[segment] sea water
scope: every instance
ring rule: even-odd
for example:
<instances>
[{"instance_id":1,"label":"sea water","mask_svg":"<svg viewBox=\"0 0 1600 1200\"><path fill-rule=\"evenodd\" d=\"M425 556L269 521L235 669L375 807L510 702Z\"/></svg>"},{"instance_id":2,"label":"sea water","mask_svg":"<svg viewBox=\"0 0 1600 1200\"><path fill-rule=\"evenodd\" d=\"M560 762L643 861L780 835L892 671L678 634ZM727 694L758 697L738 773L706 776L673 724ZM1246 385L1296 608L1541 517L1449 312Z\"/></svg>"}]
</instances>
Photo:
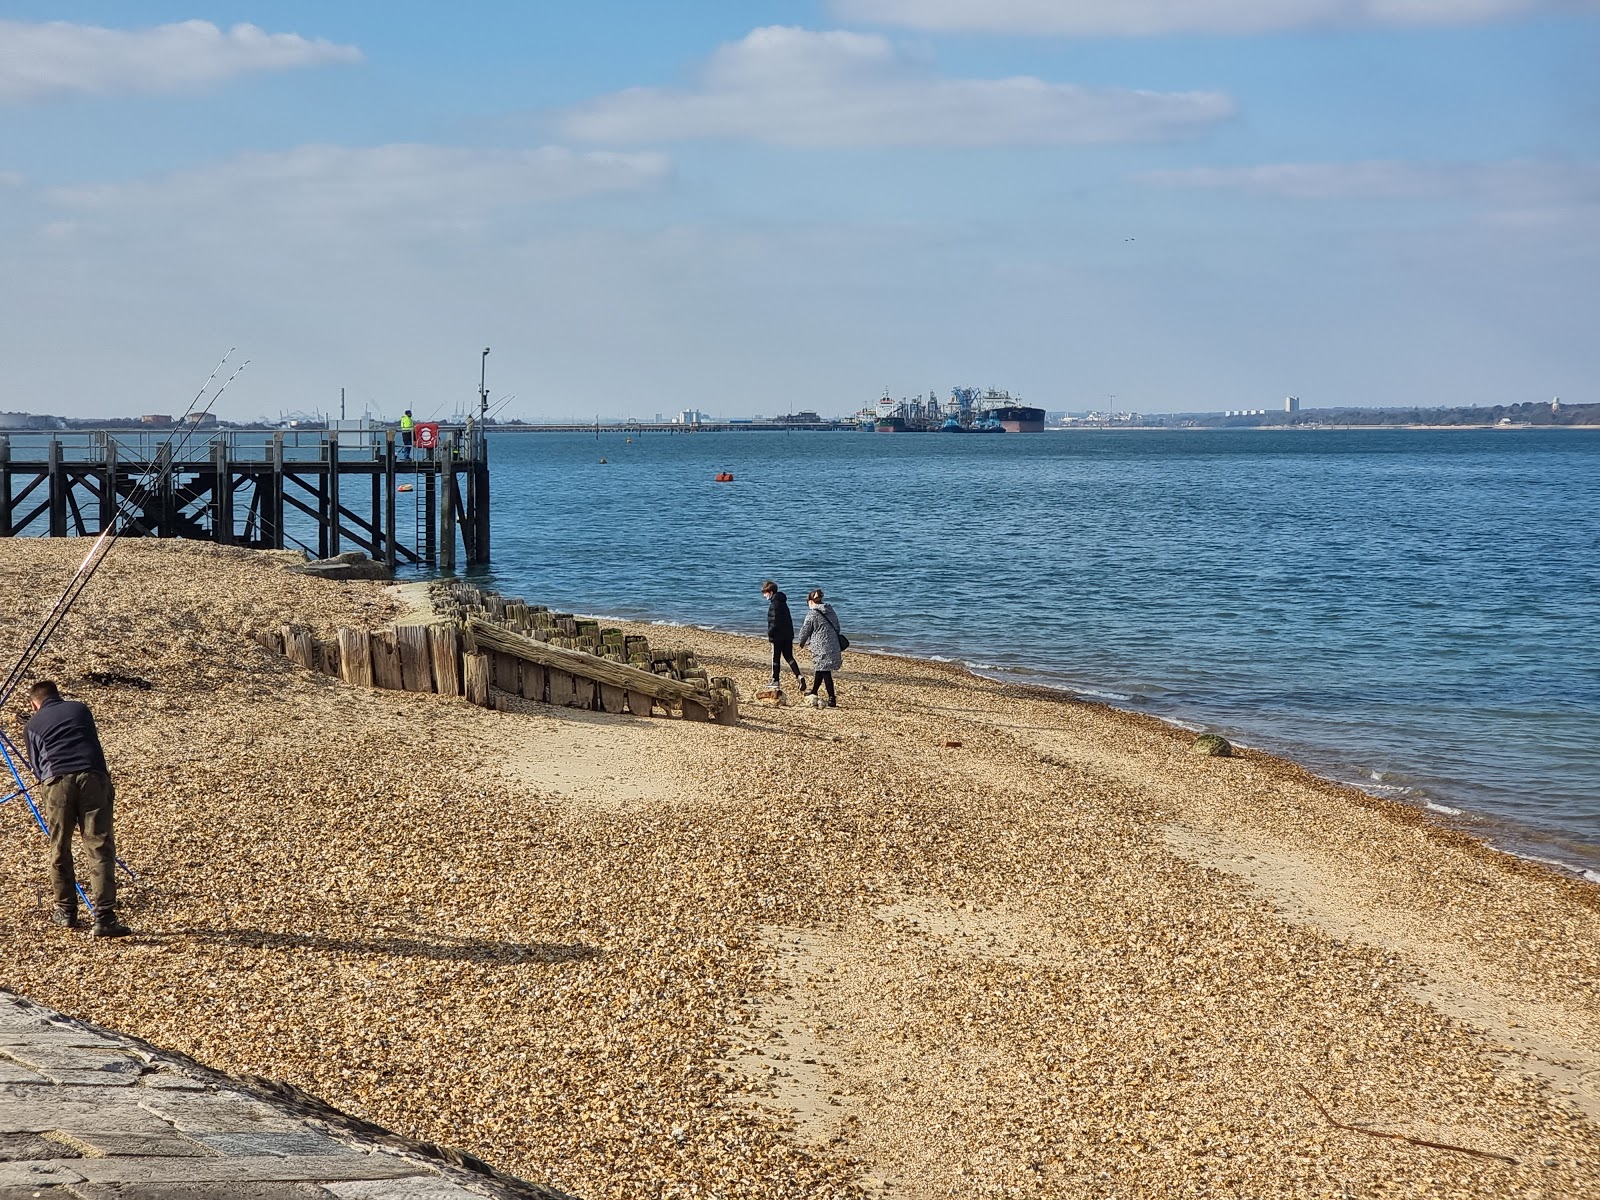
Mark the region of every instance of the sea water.
<instances>
[{"instance_id":1,"label":"sea water","mask_svg":"<svg viewBox=\"0 0 1600 1200\"><path fill-rule=\"evenodd\" d=\"M1600 430L1072 431L1030 435L799 433L494 433L490 440L493 498L491 587L552 607L764 634L763 578L777 579L800 615L807 589L824 587L855 647L950 659L997 678L1041 683L1282 753L1329 777L1447 813L1505 848L1600 873ZM840 695L848 703L848 657Z\"/></svg>"}]
</instances>

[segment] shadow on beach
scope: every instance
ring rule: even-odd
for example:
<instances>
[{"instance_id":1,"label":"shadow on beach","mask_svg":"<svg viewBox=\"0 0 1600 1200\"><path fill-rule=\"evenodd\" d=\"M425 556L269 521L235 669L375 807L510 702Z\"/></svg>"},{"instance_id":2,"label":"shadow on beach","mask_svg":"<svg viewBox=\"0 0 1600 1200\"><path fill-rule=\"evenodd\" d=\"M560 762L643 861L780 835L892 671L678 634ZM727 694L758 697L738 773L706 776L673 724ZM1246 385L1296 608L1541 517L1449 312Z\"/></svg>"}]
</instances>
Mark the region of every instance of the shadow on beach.
<instances>
[{"instance_id":1,"label":"shadow on beach","mask_svg":"<svg viewBox=\"0 0 1600 1200\"><path fill-rule=\"evenodd\" d=\"M189 940L269 950L304 951L408 957L444 961L481 962L531 962L554 964L589 961L600 957L600 949L580 944L525 943L466 940L455 942L436 942L405 936L340 937L250 929L192 929L141 939L146 941Z\"/></svg>"}]
</instances>

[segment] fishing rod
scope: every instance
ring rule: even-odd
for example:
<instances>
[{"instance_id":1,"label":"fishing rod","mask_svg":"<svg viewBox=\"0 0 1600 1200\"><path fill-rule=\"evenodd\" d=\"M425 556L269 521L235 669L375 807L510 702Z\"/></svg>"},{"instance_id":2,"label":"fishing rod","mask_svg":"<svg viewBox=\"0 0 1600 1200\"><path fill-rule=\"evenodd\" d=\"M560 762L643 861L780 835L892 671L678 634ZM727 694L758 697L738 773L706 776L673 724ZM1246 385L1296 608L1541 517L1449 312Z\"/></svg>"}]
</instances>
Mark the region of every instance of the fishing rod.
<instances>
[{"instance_id":1,"label":"fishing rod","mask_svg":"<svg viewBox=\"0 0 1600 1200\"><path fill-rule=\"evenodd\" d=\"M7 702L64 620L123 531L126 519L135 508L142 509L159 483L172 471L178 456L198 429L199 422L249 362L242 362L197 410L197 406L234 351L231 347L210 373L180 417L178 423L155 453L141 478L123 499L85 557L82 563L21 653L0 687L0 708Z\"/></svg>"}]
</instances>

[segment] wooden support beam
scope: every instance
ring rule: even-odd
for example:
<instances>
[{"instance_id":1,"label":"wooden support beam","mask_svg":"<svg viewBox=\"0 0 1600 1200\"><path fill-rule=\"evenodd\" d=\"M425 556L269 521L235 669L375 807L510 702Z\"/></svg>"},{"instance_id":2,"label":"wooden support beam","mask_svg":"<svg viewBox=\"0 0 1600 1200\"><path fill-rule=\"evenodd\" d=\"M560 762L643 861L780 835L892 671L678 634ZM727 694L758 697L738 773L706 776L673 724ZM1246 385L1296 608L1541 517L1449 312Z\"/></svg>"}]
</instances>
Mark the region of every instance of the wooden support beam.
<instances>
[{"instance_id":1,"label":"wooden support beam","mask_svg":"<svg viewBox=\"0 0 1600 1200\"><path fill-rule=\"evenodd\" d=\"M65 537L67 533L66 523L67 509L61 446L59 440L52 438L48 446L47 469L48 481L49 537Z\"/></svg>"},{"instance_id":2,"label":"wooden support beam","mask_svg":"<svg viewBox=\"0 0 1600 1200\"><path fill-rule=\"evenodd\" d=\"M454 435L448 435L444 440L438 467L440 476L440 568L453 572L456 564L456 513L458 497L455 485L454 450Z\"/></svg>"},{"instance_id":3,"label":"wooden support beam","mask_svg":"<svg viewBox=\"0 0 1600 1200\"><path fill-rule=\"evenodd\" d=\"M396 540L396 512L397 494L395 430L386 430L383 461L385 493L385 546L384 561L391 570L397 565Z\"/></svg>"},{"instance_id":4,"label":"wooden support beam","mask_svg":"<svg viewBox=\"0 0 1600 1200\"><path fill-rule=\"evenodd\" d=\"M341 553L339 516L340 506L339 435L336 431L329 431L327 438L326 524L329 557Z\"/></svg>"},{"instance_id":5,"label":"wooden support beam","mask_svg":"<svg viewBox=\"0 0 1600 1200\"><path fill-rule=\"evenodd\" d=\"M284 523L284 508L283 435L276 432L273 436L271 464L270 485L263 518L267 525L265 541L269 547L280 550L284 549L285 538Z\"/></svg>"},{"instance_id":6,"label":"wooden support beam","mask_svg":"<svg viewBox=\"0 0 1600 1200\"><path fill-rule=\"evenodd\" d=\"M14 531L12 523L13 511L11 492L12 469L11 464L11 448L9 436L0 435L0 537L8 537L13 535Z\"/></svg>"},{"instance_id":7,"label":"wooden support beam","mask_svg":"<svg viewBox=\"0 0 1600 1200\"><path fill-rule=\"evenodd\" d=\"M101 531L109 529L113 523L118 505L117 477L118 473L118 447L115 439L107 435L104 443L101 479L99 494L99 512Z\"/></svg>"},{"instance_id":8,"label":"wooden support beam","mask_svg":"<svg viewBox=\"0 0 1600 1200\"><path fill-rule=\"evenodd\" d=\"M491 556L491 508L487 440L487 432L480 429L478 436L478 444L472 467L472 484L477 498L475 507L477 526L474 539L476 565L489 564Z\"/></svg>"}]
</instances>

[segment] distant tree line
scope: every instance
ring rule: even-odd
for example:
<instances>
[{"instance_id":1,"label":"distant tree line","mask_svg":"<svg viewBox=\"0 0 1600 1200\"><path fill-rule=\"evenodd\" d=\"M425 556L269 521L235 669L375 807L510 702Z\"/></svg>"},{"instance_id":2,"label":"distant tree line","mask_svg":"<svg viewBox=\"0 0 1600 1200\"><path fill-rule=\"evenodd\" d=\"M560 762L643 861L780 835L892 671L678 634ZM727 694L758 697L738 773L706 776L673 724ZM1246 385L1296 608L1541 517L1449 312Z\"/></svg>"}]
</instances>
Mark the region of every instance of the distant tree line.
<instances>
[{"instance_id":1,"label":"distant tree line","mask_svg":"<svg viewBox=\"0 0 1600 1200\"><path fill-rule=\"evenodd\" d=\"M1529 402L1511 405L1439 407L1375 408L1354 407L1307 409L1292 413L1278 411L1246 416L1226 416L1219 414L1175 414L1146 418L1147 424L1172 428L1241 428L1346 425L1371 426L1458 426L1497 425L1504 419L1514 424L1545 426L1600 425L1600 404L1561 404L1558 408L1547 402Z\"/></svg>"}]
</instances>

